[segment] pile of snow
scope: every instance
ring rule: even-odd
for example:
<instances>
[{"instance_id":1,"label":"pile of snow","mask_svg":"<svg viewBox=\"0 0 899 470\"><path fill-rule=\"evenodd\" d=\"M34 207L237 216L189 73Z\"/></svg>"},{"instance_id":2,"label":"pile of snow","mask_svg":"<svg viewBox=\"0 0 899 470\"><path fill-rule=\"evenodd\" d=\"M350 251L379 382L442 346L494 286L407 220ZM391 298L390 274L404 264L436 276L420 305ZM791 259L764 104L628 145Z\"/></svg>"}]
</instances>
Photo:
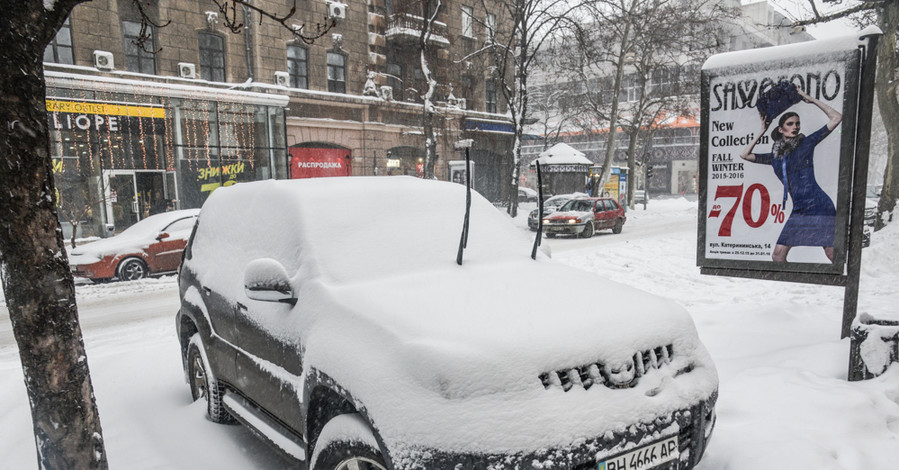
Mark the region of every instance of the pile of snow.
<instances>
[{"instance_id":1,"label":"pile of snow","mask_svg":"<svg viewBox=\"0 0 899 470\"><path fill-rule=\"evenodd\" d=\"M843 292L840 288L699 275L695 265L697 204L683 199L651 200L645 212L640 205L629 212L623 234L600 233L590 240L565 239L543 240L557 260L675 300L690 312L721 376L717 428L699 470L753 470L766 467L825 470L894 470L899 452L899 366L893 364L881 377L863 382L846 382L849 342L840 338ZM111 467L144 470L159 468L181 470L214 468L222 470L294 468L241 426L222 426L206 421L203 403L192 403L182 372L173 319L179 296L173 275L156 280L77 287L87 349ZM6 469L37 469L27 397L15 345L0 334L0 456ZM859 312L880 315L896 313L899 296L899 224L872 234L872 245L863 251ZM98 304L106 306L111 319L145 307L155 299L162 303L157 317L129 324L90 324ZM530 238L526 223L527 212L536 206L523 204L514 224ZM521 291L522 297L548 296L554 293ZM0 332L9 325L4 313L0 313Z\"/></svg>"}]
</instances>

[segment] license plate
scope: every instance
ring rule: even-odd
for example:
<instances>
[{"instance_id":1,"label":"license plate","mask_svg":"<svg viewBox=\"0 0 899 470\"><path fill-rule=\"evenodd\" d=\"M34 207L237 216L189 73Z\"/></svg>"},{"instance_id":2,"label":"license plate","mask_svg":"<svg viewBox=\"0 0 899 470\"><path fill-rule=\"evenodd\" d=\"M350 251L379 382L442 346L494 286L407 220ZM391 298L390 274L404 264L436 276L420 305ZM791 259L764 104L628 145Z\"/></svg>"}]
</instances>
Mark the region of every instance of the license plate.
<instances>
[{"instance_id":1,"label":"license plate","mask_svg":"<svg viewBox=\"0 0 899 470\"><path fill-rule=\"evenodd\" d=\"M676 459L679 455L677 436L672 436L636 449L627 453L606 460L598 463L598 470L647 470Z\"/></svg>"}]
</instances>

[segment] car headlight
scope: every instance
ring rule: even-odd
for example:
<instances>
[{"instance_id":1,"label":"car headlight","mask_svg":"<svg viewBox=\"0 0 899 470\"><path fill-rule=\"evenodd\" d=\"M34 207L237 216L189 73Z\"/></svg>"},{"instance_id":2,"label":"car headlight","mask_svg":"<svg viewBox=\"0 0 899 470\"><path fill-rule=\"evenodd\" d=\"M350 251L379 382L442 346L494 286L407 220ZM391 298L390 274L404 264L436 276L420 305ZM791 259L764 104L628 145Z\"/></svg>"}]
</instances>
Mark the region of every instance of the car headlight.
<instances>
[{"instance_id":1,"label":"car headlight","mask_svg":"<svg viewBox=\"0 0 899 470\"><path fill-rule=\"evenodd\" d=\"M550 220L548 219L543 219L542 223L543 222L545 224L549 224L550 222Z\"/></svg>"},{"instance_id":2,"label":"car headlight","mask_svg":"<svg viewBox=\"0 0 899 470\"><path fill-rule=\"evenodd\" d=\"M568 222L570 224L574 224L578 222L578 219L569 219Z\"/></svg>"}]
</instances>

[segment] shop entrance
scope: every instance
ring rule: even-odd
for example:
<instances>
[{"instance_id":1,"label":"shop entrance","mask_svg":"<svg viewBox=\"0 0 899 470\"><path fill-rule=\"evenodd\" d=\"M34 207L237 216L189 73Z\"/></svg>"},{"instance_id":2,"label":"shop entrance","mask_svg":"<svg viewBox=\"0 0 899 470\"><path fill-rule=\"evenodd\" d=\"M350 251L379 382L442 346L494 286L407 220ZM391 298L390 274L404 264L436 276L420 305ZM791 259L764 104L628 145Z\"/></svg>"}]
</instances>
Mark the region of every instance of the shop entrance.
<instances>
[{"instance_id":1,"label":"shop entrance","mask_svg":"<svg viewBox=\"0 0 899 470\"><path fill-rule=\"evenodd\" d=\"M175 202L175 189L173 173L162 170L108 170L104 172L106 211L106 217L108 232L118 233L145 218L158 213L173 209L169 202Z\"/></svg>"}]
</instances>

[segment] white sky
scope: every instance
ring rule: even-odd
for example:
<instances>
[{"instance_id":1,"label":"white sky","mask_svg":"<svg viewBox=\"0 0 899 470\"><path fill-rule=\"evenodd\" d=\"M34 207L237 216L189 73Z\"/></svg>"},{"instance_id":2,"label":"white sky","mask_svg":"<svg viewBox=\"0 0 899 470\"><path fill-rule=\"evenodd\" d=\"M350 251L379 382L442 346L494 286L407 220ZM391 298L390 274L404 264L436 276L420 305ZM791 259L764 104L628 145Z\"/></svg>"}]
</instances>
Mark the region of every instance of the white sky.
<instances>
[{"instance_id":1,"label":"white sky","mask_svg":"<svg viewBox=\"0 0 899 470\"><path fill-rule=\"evenodd\" d=\"M853 33L858 30L847 20L839 20L817 25L809 26L807 31L818 39L826 39L835 36L841 36ZM797 20L813 17L812 11L808 4L808 0L771 0L770 3L788 18ZM838 11L846 7L846 5L852 5L859 2L852 0L844 0L844 5L838 5L834 6L826 4L820 0L814 0L817 6L818 10L822 15L832 11ZM757 3L755 0L750 1L742 0L743 4Z\"/></svg>"}]
</instances>

